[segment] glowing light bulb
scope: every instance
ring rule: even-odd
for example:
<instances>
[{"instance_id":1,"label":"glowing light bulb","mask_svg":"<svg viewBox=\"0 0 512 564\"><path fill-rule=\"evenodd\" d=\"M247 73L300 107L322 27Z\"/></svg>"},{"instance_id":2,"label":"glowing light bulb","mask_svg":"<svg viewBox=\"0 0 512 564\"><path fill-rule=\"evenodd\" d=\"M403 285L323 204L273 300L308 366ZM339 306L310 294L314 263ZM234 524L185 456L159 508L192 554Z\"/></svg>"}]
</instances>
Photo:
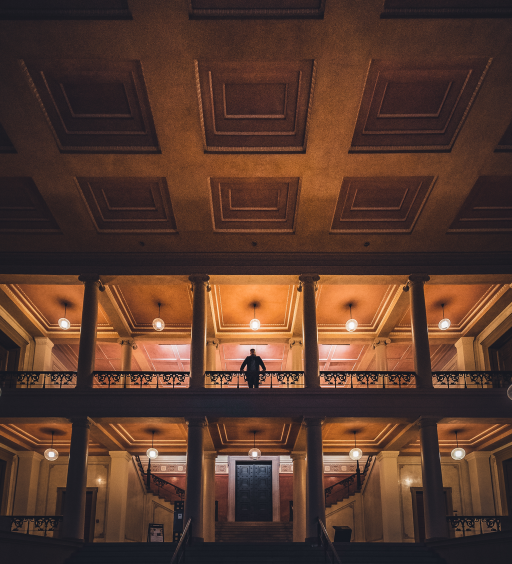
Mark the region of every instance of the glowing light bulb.
<instances>
[{"instance_id":1,"label":"glowing light bulb","mask_svg":"<svg viewBox=\"0 0 512 564\"><path fill-rule=\"evenodd\" d=\"M451 322L448 318L444 318L439 322L438 326L440 330L446 330L450 327L451 323Z\"/></svg>"},{"instance_id":2,"label":"glowing light bulb","mask_svg":"<svg viewBox=\"0 0 512 564\"><path fill-rule=\"evenodd\" d=\"M158 456L158 450L152 447L147 450L146 455L151 459L156 459Z\"/></svg>"},{"instance_id":3,"label":"glowing light bulb","mask_svg":"<svg viewBox=\"0 0 512 564\"><path fill-rule=\"evenodd\" d=\"M258 449L254 447L255 448L251 448L248 454L251 459L254 460L258 460L261 456L261 451Z\"/></svg>"},{"instance_id":4,"label":"glowing light bulb","mask_svg":"<svg viewBox=\"0 0 512 564\"><path fill-rule=\"evenodd\" d=\"M508 398L512 400L512 385L510 386L509 387L507 391L507 394Z\"/></svg>"},{"instance_id":5,"label":"glowing light bulb","mask_svg":"<svg viewBox=\"0 0 512 564\"><path fill-rule=\"evenodd\" d=\"M153 328L157 331L162 331L165 327L165 322L160 318L155 318L153 321Z\"/></svg>"},{"instance_id":6,"label":"glowing light bulb","mask_svg":"<svg viewBox=\"0 0 512 564\"><path fill-rule=\"evenodd\" d=\"M466 453L464 449L460 447L457 447L451 451L451 457L455 460L461 460L465 457Z\"/></svg>"},{"instance_id":7,"label":"glowing light bulb","mask_svg":"<svg viewBox=\"0 0 512 564\"><path fill-rule=\"evenodd\" d=\"M253 331L257 331L260 327L260 321L257 319L255 318L250 321L250 327Z\"/></svg>"},{"instance_id":8,"label":"glowing light bulb","mask_svg":"<svg viewBox=\"0 0 512 564\"><path fill-rule=\"evenodd\" d=\"M360 460L363 454L361 449L357 448L353 448L349 453L349 457L353 460L355 461Z\"/></svg>"},{"instance_id":9,"label":"glowing light bulb","mask_svg":"<svg viewBox=\"0 0 512 564\"><path fill-rule=\"evenodd\" d=\"M70 322L67 318L63 317L58 320L58 324L61 329L66 330L70 328Z\"/></svg>"},{"instance_id":10,"label":"glowing light bulb","mask_svg":"<svg viewBox=\"0 0 512 564\"><path fill-rule=\"evenodd\" d=\"M50 461L54 461L58 459L59 454L58 451L53 448L48 448L50 449L45 450L44 455L45 458Z\"/></svg>"},{"instance_id":11,"label":"glowing light bulb","mask_svg":"<svg viewBox=\"0 0 512 564\"><path fill-rule=\"evenodd\" d=\"M358 325L358 322L354 319L349 319L346 323L346 329L348 332L352 332L356 330Z\"/></svg>"}]
</instances>

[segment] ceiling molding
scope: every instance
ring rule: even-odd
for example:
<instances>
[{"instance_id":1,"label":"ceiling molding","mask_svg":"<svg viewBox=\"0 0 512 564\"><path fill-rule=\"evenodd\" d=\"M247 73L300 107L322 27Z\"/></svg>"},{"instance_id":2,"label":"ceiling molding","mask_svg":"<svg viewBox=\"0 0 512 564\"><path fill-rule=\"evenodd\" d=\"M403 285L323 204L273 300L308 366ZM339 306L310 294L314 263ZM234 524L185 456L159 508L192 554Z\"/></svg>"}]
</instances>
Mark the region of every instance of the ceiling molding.
<instances>
[{"instance_id":1,"label":"ceiling molding","mask_svg":"<svg viewBox=\"0 0 512 564\"><path fill-rule=\"evenodd\" d=\"M256 0L189 0L189 19L319 19L324 17L325 0Z\"/></svg>"}]
</instances>

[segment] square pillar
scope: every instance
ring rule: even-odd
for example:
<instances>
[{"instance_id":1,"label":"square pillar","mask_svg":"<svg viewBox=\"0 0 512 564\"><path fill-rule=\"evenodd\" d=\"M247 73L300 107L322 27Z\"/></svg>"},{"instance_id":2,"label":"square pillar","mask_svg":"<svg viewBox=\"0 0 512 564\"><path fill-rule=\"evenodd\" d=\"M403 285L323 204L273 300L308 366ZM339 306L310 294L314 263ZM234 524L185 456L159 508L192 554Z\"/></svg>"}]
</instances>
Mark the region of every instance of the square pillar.
<instances>
[{"instance_id":1,"label":"square pillar","mask_svg":"<svg viewBox=\"0 0 512 564\"><path fill-rule=\"evenodd\" d=\"M40 465L44 457L37 452L29 451L18 451L17 454L19 459L13 511L13 515L35 515L36 510L37 494L39 477Z\"/></svg>"},{"instance_id":2,"label":"square pillar","mask_svg":"<svg viewBox=\"0 0 512 564\"><path fill-rule=\"evenodd\" d=\"M52 359L52 351L54 344L49 338L43 337L35 337L34 339L35 343L33 365L33 371L51 371L53 366Z\"/></svg>"},{"instance_id":3,"label":"square pillar","mask_svg":"<svg viewBox=\"0 0 512 564\"><path fill-rule=\"evenodd\" d=\"M383 534L383 542L402 542L401 518L399 490L398 461L399 451L381 451L377 457L377 461L379 468L382 512Z\"/></svg>"},{"instance_id":4,"label":"square pillar","mask_svg":"<svg viewBox=\"0 0 512 564\"><path fill-rule=\"evenodd\" d=\"M211 452L204 452L203 473L203 534L204 542L215 542L215 460L217 457L217 453L213 451Z\"/></svg>"},{"instance_id":5,"label":"square pillar","mask_svg":"<svg viewBox=\"0 0 512 564\"><path fill-rule=\"evenodd\" d=\"M111 458L110 472L108 488L108 498L106 532L106 542L125 542L125 530L128 488L129 465L131 464L131 455L125 451L111 451L109 454Z\"/></svg>"},{"instance_id":6,"label":"square pillar","mask_svg":"<svg viewBox=\"0 0 512 564\"><path fill-rule=\"evenodd\" d=\"M457 351L457 371L472 371L476 370L476 366L474 350L474 337L461 337L455 344Z\"/></svg>"},{"instance_id":7,"label":"square pillar","mask_svg":"<svg viewBox=\"0 0 512 564\"><path fill-rule=\"evenodd\" d=\"M294 452L290 455L293 461L293 542L304 542L306 537L306 452Z\"/></svg>"},{"instance_id":8,"label":"square pillar","mask_svg":"<svg viewBox=\"0 0 512 564\"><path fill-rule=\"evenodd\" d=\"M481 452L473 452L467 455L465 459L468 463L473 511L474 515L492 516L496 514L495 511L490 462L490 452L479 451Z\"/></svg>"}]
</instances>

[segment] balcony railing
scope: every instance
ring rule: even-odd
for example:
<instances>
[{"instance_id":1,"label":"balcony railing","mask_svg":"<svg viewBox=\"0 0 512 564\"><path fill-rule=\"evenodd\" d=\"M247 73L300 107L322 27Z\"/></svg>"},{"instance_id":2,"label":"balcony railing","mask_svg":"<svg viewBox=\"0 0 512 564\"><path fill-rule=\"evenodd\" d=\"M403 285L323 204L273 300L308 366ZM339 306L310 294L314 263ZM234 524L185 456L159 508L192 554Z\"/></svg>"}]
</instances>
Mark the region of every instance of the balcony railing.
<instances>
[{"instance_id":1,"label":"balcony railing","mask_svg":"<svg viewBox=\"0 0 512 564\"><path fill-rule=\"evenodd\" d=\"M45 537L51 532L53 537L58 530L63 518L62 516L7 516L0 519L10 521L9 531L27 534L32 534Z\"/></svg>"},{"instance_id":2,"label":"balcony railing","mask_svg":"<svg viewBox=\"0 0 512 564\"><path fill-rule=\"evenodd\" d=\"M416 387L416 376L414 372L344 371L321 371L320 376L321 387L328 389L402 389ZM93 388L108 389L162 389L189 388L190 372L135 372L95 371L93 375ZM483 372L473 371L461 372L433 372L433 387L441 389L467 389L508 388L512 383L512 372L489 371ZM76 372L25 371L23 372L0 372L0 387L22 389L57 389L76 388ZM294 371L267 371L260 374L260 388L304 388L304 372ZM205 386L210 389L241 388L247 387L246 373L238 371L206 371L205 376Z\"/></svg>"},{"instance_id":3,"label":"balcony railing","mask_svg":"<svg viewBox=\"0 0 512 564\"><path fill-rule=\"evenodd\" d=\"M463 533L460 536L484 534L494 532L498 532L502 530L510 530L510 516L462 516L456 515L454 516L448 516L447 519L450 527L457 533Z\"/></svg>"}]
</instances>

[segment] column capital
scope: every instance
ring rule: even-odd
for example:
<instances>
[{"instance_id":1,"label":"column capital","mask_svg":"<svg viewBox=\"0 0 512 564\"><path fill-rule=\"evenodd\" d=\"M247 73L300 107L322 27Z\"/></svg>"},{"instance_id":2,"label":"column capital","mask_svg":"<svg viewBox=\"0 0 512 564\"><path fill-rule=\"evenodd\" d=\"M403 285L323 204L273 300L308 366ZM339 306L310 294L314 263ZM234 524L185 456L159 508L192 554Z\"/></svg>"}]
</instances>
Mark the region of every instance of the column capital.
<instances>
[{"instance_id":1,"label":"column capital","mask_svg":"<svg viewBox=\"0 0 512 564\"><path fill-rule=\"evenodd\" d=\"M218 457L218 453L215 451L204 451L203 454L204 458L210 460L214 460Z\"/></svg>"},{"instance_id":2,"label":"column capital","mask_svg":"<svg viewBox=\"0 0 512 564\"><path fill-rule=\"evenodd\" d=\"M391 339L387 338L383 339L384 338L376 338L372 344L372 348L374 349L379 346L386 346L391 343Z\"/></svg>"},{"instance_id":3,"label":"column capital","mask_svg":"<svg viewBox=\"0 0 512 564\"><path fill-rule=\"evenodd\" d=\"M437 426L438 420L439 419L434 418L424 417L420 417L418 420L418 424L420 428L423 428L431 426Z\"/></svg>"},{"instance_id":4,"label":"column capital","mask_svg":"<svg viewBox=\"0 0 512 564\"><path fill-rule=\"evenodd\" d=\"M297 452L292 452L290 456L292 460L305 460L306 458L306 452L300 451L295 451Z\"/></svg>"},{"instance_id":5,"label":"column capital","mask_svg":"<svg viewBox=\"0 0 512 564\"><path fill-rule=\"evenodd\" d=\"M382 451L377 455L376 459L379 461L386 458L393 459L399 458L398 457L400 453L399 451Z\"/></svg>"},{"instance_id":6,"label":"column capital","mask_svg":"<svg viewBox=\"0 0 512 564\"><path fill-rule=\"evenodd\" d=\"M132 457L131 456L127 451L109 451L109 456L113 459L119 459L123 460L130 461Z\"/></svg>"},{"instance_id":7,"label":"column capital","mask_svg":"<svg viewBox=\"0 0 512 564\"><path fill-rule=\"evenodd\" d=\"M214 348L218 348L220 344L220 341L217 339L210 339L206 341L207 346L208 345L212 345L216 347Z\"/></svg>"},{"instance_id":8,"label":"column capital","mask_svg":"<svg viewBox=\"0 0 512 564\"><path fill-rule=\"evenodd\" d=\"M468 461L479 459L488 460L491 456L491 452L487 451L475 451L466 455L465 458Z\"/></svg>"},{"instance_id":9,"label":"column capital","mask_svg":"<svg viewBox=\"0 0 512 564\"><path fill-rule=\"evenodd\" d=\"M303 274L299 276L299 281L303 283L304 284L313 284L319 281L320 280L320 276L316 274Z\"/></svg>"},{"instance_id":10,"label":"column capital","mask_svg":"<svg viewBox=\"0 0 512 564\"><path fill-rule=\"evenodd\" d=\"M122 338L117 340L117 343L121 345L122 346L132 346L130 347L134 350L137 350L138 346L135 342L135 340L133 339L122 339Z\"/></svg>"},{"instance_id":11,"label":"column capital","mask_svg":"<svg viewBox=\"0 0 512 564\"><path fill-rule=\"evenodd\" d=\"M77 417L75 418L69 418L69 420L73 426L82 427L89 429L92 423L91 419L87 417Z\"/></svg>"},{"instance_id":12,"label":"column capital","mask_svg":"<svg viewBox=\"0 0 512 564\"><path fill-rule=\"evenodd\" d=\"M414 274L410 275L408 279L409 281L409 285L428 282L430 279L429 275L422 273L424 274Z\"/></svg>"},{"instance_id":13,"label":"column capital","mask_svg":"<svg viewBox=\"0 0 512 564\"><path fill-rule=\"evenodd\" d=\"M204 418L189 418L185 420L187 424L190 427L194 426L195 427L205 427L207 424L207 420Z\"/></svg>"},{"instance_id":14,"label":"column capital","mask_svg":"<svg viewBox=\"0 0 512 564\"><path fill-rule=\"evenodd\" d=\"M304 418L304 424L308 427L318 426L322 426L325 420L322 418Z\"/></svg>"},{"instance_id":15,"label":"column capital","mask_svg":"<svg viewBox=\"0 0 512 564\"><path fill-rule=\"evenodd\" d=\"M200 274L194 274L189 276L189 281L193 284L205 284L209 282L210 278L208 275Z\"/></svg>"},{"instance_id":16,"label":"column capital","mask_svg":"<svg viewBox=\"0 0 512 564\"><path fill-rule=\"evenodd\" d=\"M44 460L44 456L34 451L16 451L18 458L23 459L33 459L37 461L41 461Z\"/></svg>"},{"instance_id":17,"label":"column capital","mask_svg":"<svg viewBox=\"0 0 512 564\"><path fill-rule=\"evenodd\" d=\"M302 340L299 338L293 338L288 340L290 348L290 349L296 346L302 346L303 344Z\"/></svg>"},{"instance_id":18,"label":"column capital","mask_svg":"<svg viewBox=\"0 0 512 564\"><path fill-rule=\"evenodd\" d=\"M103 292L105 289L105 287L101 281L100 276L97 274L83 274L79 275L78 280L84 283L90 282L95 283L97 283L99 290Z\"/></svg>"}]
</instances>

